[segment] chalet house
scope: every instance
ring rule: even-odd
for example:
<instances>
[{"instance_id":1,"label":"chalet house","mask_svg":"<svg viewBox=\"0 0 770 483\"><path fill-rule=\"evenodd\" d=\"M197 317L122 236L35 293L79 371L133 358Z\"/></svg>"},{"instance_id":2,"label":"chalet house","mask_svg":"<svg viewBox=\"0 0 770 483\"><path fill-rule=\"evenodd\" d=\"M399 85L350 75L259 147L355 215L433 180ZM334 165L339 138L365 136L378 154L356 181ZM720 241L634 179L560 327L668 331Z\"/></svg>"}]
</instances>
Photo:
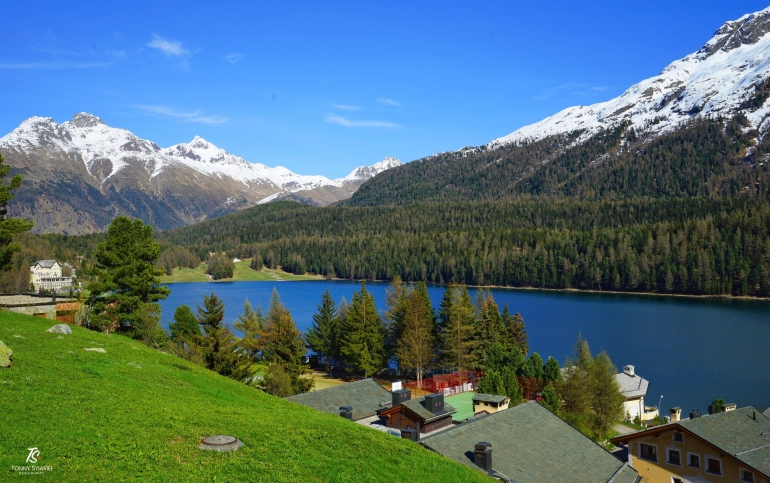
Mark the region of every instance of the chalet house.
<instances>
[{"instance_id":1,"label":"chalet house","mask_svg":"<svg viewBox=\"0 0 770 483\"><path fill-rule=\"evenodd\" d=\"M422 445L450 459L483 472L501 481L524 483L587 483L592 482L637 483L641 479L632 467L618 459L548 410L535 402L527 402L497 413L477 416L441 432L422 438Z\"/></svg>"},{"instance_id":2,"label":"chalet house","mask_svg":"<svg viewBox=\"0 0 770 483\"><path fill-rule=\"evenodd\" d=\"M494 395L477 393L473 396L472 401L474 409L474 414L478 414L482 412L486 412L490 414L507 409L509 405L510 399L505 396Z\"/></svg>"},{"instance_id":3,"label":"chalet house","mask_svg":"<svg viewBox=\"0 0 770 483\"><path fill-rule=\"evenodd\" d=\"M638 416L642 422L648 421L654 419L658 416L658 411L656 407L652 406L645 406L644 400L646 398L649 385L649 381L636 374L635 369L633 365L626 365L621 373L617 374L616 377L621 393L625 398L623 405L623 414L630 416L631 421Z\"/></svg>"},{"instance_id":4,"label":"chalet house","mask_svg":"<svg viewBox=\"0 0 770 483\"><path fill-rule=\"evenodd\" d=\"M39 260L30 265L30 281L33 286L35 291L44 290L57 290L68 289L72 287L72 277L62 277L62 266L57 260Z\"/></svg>"},{"instance_id":5,"label":"chalet house","mask_svg":"<svg viewBox=\"0 0 770 483\"><path fill-rule=\"evenodd\" d=\"M770 483L770 418L752 406L701 416L699 411L690 413L690 419L678 420L679 412L677 407L671 410L672 419L671 423L616 437L611 440L616 445L625 444L628 449L628 464L637 470L644 481L674 483L739 483Z\"/></svg>"},{"instance_id":6,"label":"chalet house","mask_svg":"<svg viewBox=\"0 0 770 483\"><path fill-rule=\"evenodd\" d=\"M452 415L456 412L455 408L444 403L444 395L440 393L430 394L418 399L411 399L409 390L394 391L392 395L393 399L391 407L380 411L379 416L384 419L385 427L401 430L418 430L423 435L445 427L452 425Z\"/></svg>"},{"instance_id":7,"label":"chalet house","mask_svg":"<svg viewBox=\"0 0 770 483\"><path fill-rule=\"evenodd\" d=\"M286 399L324 412L341 415L352 420L357 421L375 416L379 410L391 403L392 394L385 389L372 379L364 379L357 381L288 397ZM344 410L340 408L350 408Z\"/></svg>"}]
</instances>

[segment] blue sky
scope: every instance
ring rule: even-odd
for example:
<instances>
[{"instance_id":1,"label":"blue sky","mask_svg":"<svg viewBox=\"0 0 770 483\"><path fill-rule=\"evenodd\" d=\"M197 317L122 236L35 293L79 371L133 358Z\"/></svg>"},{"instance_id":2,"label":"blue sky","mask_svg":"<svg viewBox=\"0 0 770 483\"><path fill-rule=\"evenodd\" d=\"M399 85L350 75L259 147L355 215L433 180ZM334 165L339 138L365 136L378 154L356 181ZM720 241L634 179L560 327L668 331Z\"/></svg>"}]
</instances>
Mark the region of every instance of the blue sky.
<instances>
[{"instance_id":1,"label":"blue sky","mask_svg":"<svg viewBox=\"0 0 770 483\"><path fill-rule=\"evenodd\" d=\"M83 110L100 116L109 125L125 128L165 147L200 135L222 148L254 162L285 166L298 173L342 177L355 167L393 156L409 161L438 152L479 145L573 105L594 103L620 95L628 86L660 72L668 63L700 48L723 22L768 7L759 1L595 2L540 1L536 2L259 2L143 2L42 2L5 2L0 50L0 135L9 132L30 115L49 116L62 123Z\"/></svg>"}]
</instances>

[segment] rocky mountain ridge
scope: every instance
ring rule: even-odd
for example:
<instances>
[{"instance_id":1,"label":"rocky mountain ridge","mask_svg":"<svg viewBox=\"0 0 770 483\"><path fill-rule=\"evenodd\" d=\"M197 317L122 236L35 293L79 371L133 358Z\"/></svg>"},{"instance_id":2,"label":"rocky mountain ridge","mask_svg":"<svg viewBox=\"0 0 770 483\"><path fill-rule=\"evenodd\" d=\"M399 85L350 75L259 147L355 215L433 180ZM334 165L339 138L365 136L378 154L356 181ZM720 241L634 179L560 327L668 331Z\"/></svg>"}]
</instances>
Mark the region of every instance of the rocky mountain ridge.
<instances>
[{"instance_id":1,"label":"rocky mountain ridge","mask_svg":"<svg viewBox=\"0 0 770 483\"><path fill-rule=\"evenodd\" d=\"M388 158L371 166L358 167L345 177L333 180L320 175L310 176L297 174L283 167L270 167L235 156L197 136L190 142L163 148L151 141L142 139L127 130L108 126L99 117L86 113L78 113L69 121L58 124L51 118L33 117L22 122L19 127L0 139L0 150L14 171L21 173L25 180L8 210L12 215L29 217L35 221L35 233L52 232L74 234L101 231L117 213L136 216L161 229L175 228L274 199L280 195L298 193L298 199L324 205L349 197L363 182L382 171L401 164L396 158Z\"/></svg>"}]
</instances>

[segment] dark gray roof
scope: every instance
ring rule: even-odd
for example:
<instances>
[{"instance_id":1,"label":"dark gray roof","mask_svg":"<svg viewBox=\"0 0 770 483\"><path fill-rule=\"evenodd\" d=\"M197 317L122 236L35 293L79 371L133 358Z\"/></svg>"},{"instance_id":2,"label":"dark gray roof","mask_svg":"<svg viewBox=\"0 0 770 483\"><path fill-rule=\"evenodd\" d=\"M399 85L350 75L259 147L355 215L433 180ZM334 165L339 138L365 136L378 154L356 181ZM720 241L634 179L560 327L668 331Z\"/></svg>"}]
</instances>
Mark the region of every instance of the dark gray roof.
<instances>
[{"instance_id":1,"label":"dark gray roof","mask_svg":"<svg viewBox=\"0 0 770 483\"><path fill-rule=\"evenodd\" d=\"M379 403L390 404L392 399L391 394L371 378L361 380L311 392L291 396L286 399L318 410L334 414L339 414L339 406L353 406L353 420L358 420L373 416L383 407Z\"/></svg>"},{"instance_id":2,"label":"dark gray roof","mask_svg":"<svg viewBox=\"0 0 770 483\"><path fill-rule=\"evenodd\" d=\"M452 406L448 404L444 403L444 411L437 414L432 413L432 412L424 407L424 397L413 399L401 403L401 405L411 410L421 418L427 422L448 415L455 413L456 409Z\"/></svg>"},{"instance_id":3,"label":"dark gray roof","mask_svg":"<svg viewBox=\"0 0 770 483\"><path fill-rule=\"evenodd\" d=\"M678 424L723 451L728 453L766 475L770 475L770 419L754 408L749 406L731 411L680 421Z\"/></svg>"},{"instance_id":4,"label":"dark gray roof","mask_svg":"<svg viewBox=\"0 0 770 483\"><path fill-rule=\"evenodd\" d=\"M508 399L510 399L506 396L495 395L487 394L483 394L477 393L472 398L473 402L479 401L480 402L490 402L499 404Z\"/></svg>"},{"instance_id":5,"label":"dark gray roof","mask_svg":"<svg viewBox=\"0 0 770 483\"><path fill-rule=\"evenodd\" d=\"M53 264L59 263L55 260L39 260L32 264L32 266L36 265L40 265L43 268L51 268L55 265Z\"/></svg>"},{"instance_id":6,"label":"dark gray roof","mask_svg":"<svg viewBox=\"0 0 770 483\"><path fill-rule=\"evenodd\" d=\"M637 476L636 471L621 462L608 452L536 402L529 402L483 417L473 419L434 435L424 437L421 443L430 449L467 466L478 469L473 460L474 444L484 441L491 444L493 468L517 483L587 483L606 482L614 476L614 483L633 483Z\"/></svg>"},{"instance_id":7,"label":"dark gray roof","mask_svg":"<svg viewBox=\"0 0 770 483\"><path fill-rule=\"evenodd\" d=\"M635 399L641 397L646 397L648 389L649 383L650 382L638 375L631 376L624 372L623 372L616 375L616 382L617 380L621 392L626 399Z\"/></svg>"}]
</instances>

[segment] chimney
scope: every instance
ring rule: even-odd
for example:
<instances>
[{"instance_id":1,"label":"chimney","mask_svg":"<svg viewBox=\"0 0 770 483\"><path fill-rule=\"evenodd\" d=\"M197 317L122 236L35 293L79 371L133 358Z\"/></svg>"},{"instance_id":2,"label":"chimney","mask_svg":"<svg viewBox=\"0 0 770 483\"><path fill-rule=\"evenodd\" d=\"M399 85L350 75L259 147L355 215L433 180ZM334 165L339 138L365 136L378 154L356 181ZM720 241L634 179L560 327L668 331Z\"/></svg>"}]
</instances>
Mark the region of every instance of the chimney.
<instances>
[{"instance_id":1,"label":"chimney","mask_svg":"<svg viewBox=\"0 0 770 483\"><path fill-rule=\"evenodd\" d=\"M474 460L475 464L488 473L493 471L492 460L492 447L490 443L486 442L480 442L475 444L474 451Z\"/></svg>"},{"instance_id":2,"label":"chimney","mask_svg":"<svg viewBox=\"0 0 770 483\"><path fill-rule=\"evenodd\" d=\"M757 420L756 415L756 411L752 411L752 418L755 422Z\"/></svg>"},{"instance_id":3,"label":"chimney","mask_svg":"<svg viewBox=\"0 0 770 483\"><path fill-rule=\"evenodd\" d=\"M342 406L339 408L339 412L340 416L346 419L351 420L353 419L352 416L353 407L349 406Z\"/></svg>"},{"instance_id":4,"label":"chimney","mask_svg":"<svg viewBox=\"0 0 770 483\"><path fill-rule=\"evenodd\" d=\"M701 417L701 413L699 410L695 410L690 412L690 419L695 419Z\"/></svg>"},{"instance_id":5,"label":"chimney","mask_svg":"<svg viewBox=\"0 0 770 483\"><path fill-rule=\"evenodd\" d=\"M395 407L411 399L411 390L397 390L392 392L392 407Z\"/></svg>"},{"instance_id":6,"label":"chimney","mask_svg":"<svg viewBox=\"0 0 770 483\"><path fill-rule=\"evenodd\" d=\"M416 429L406 428L401 430L401 439L408 439L415 442L420 442L420 435L419 422Z\"/></svg>"},{"instance_id":7,"label":"chimney","mask_svg":"<svg viewBox=\"0 0 770 483\"><path fill-rule=\"evenodd\" d=\"M670 422L678 422L680 421L681 413L682 409L678 407L674 407L669 409L670 413Z\"/></svg>"},{"instance_id":8,"label":"chimney","mask_svg":"<svg viewBox=\"0 0 770 483\"><path fill-rule=\"evenodd\" d=\"M444 395L441 393L433 393L425 396L424 403L424 407L430 411L434 414L437 414L444 411Z\"/></svg>"},{"instance_id":9,"label":"chimney","mask_svg":"<svg viewBox=\"0 0 770 483\"><path fill-rule=\"evenodd\" d=\"M716 411L716 409L715 405L712 404L708 406L708 413L709 415L713 415Z\"/></svg>"},{"instance_id":10,"label":"chimney","mask_svg":"<svg viewBox=\"0 0 770 483\"><path fill-rule=\"evenodd\" d=\"M623 368L624 373L629 376L634 377L635 377L635 369L633 365L625 365Z\"/></svg>"}]
</instances>

